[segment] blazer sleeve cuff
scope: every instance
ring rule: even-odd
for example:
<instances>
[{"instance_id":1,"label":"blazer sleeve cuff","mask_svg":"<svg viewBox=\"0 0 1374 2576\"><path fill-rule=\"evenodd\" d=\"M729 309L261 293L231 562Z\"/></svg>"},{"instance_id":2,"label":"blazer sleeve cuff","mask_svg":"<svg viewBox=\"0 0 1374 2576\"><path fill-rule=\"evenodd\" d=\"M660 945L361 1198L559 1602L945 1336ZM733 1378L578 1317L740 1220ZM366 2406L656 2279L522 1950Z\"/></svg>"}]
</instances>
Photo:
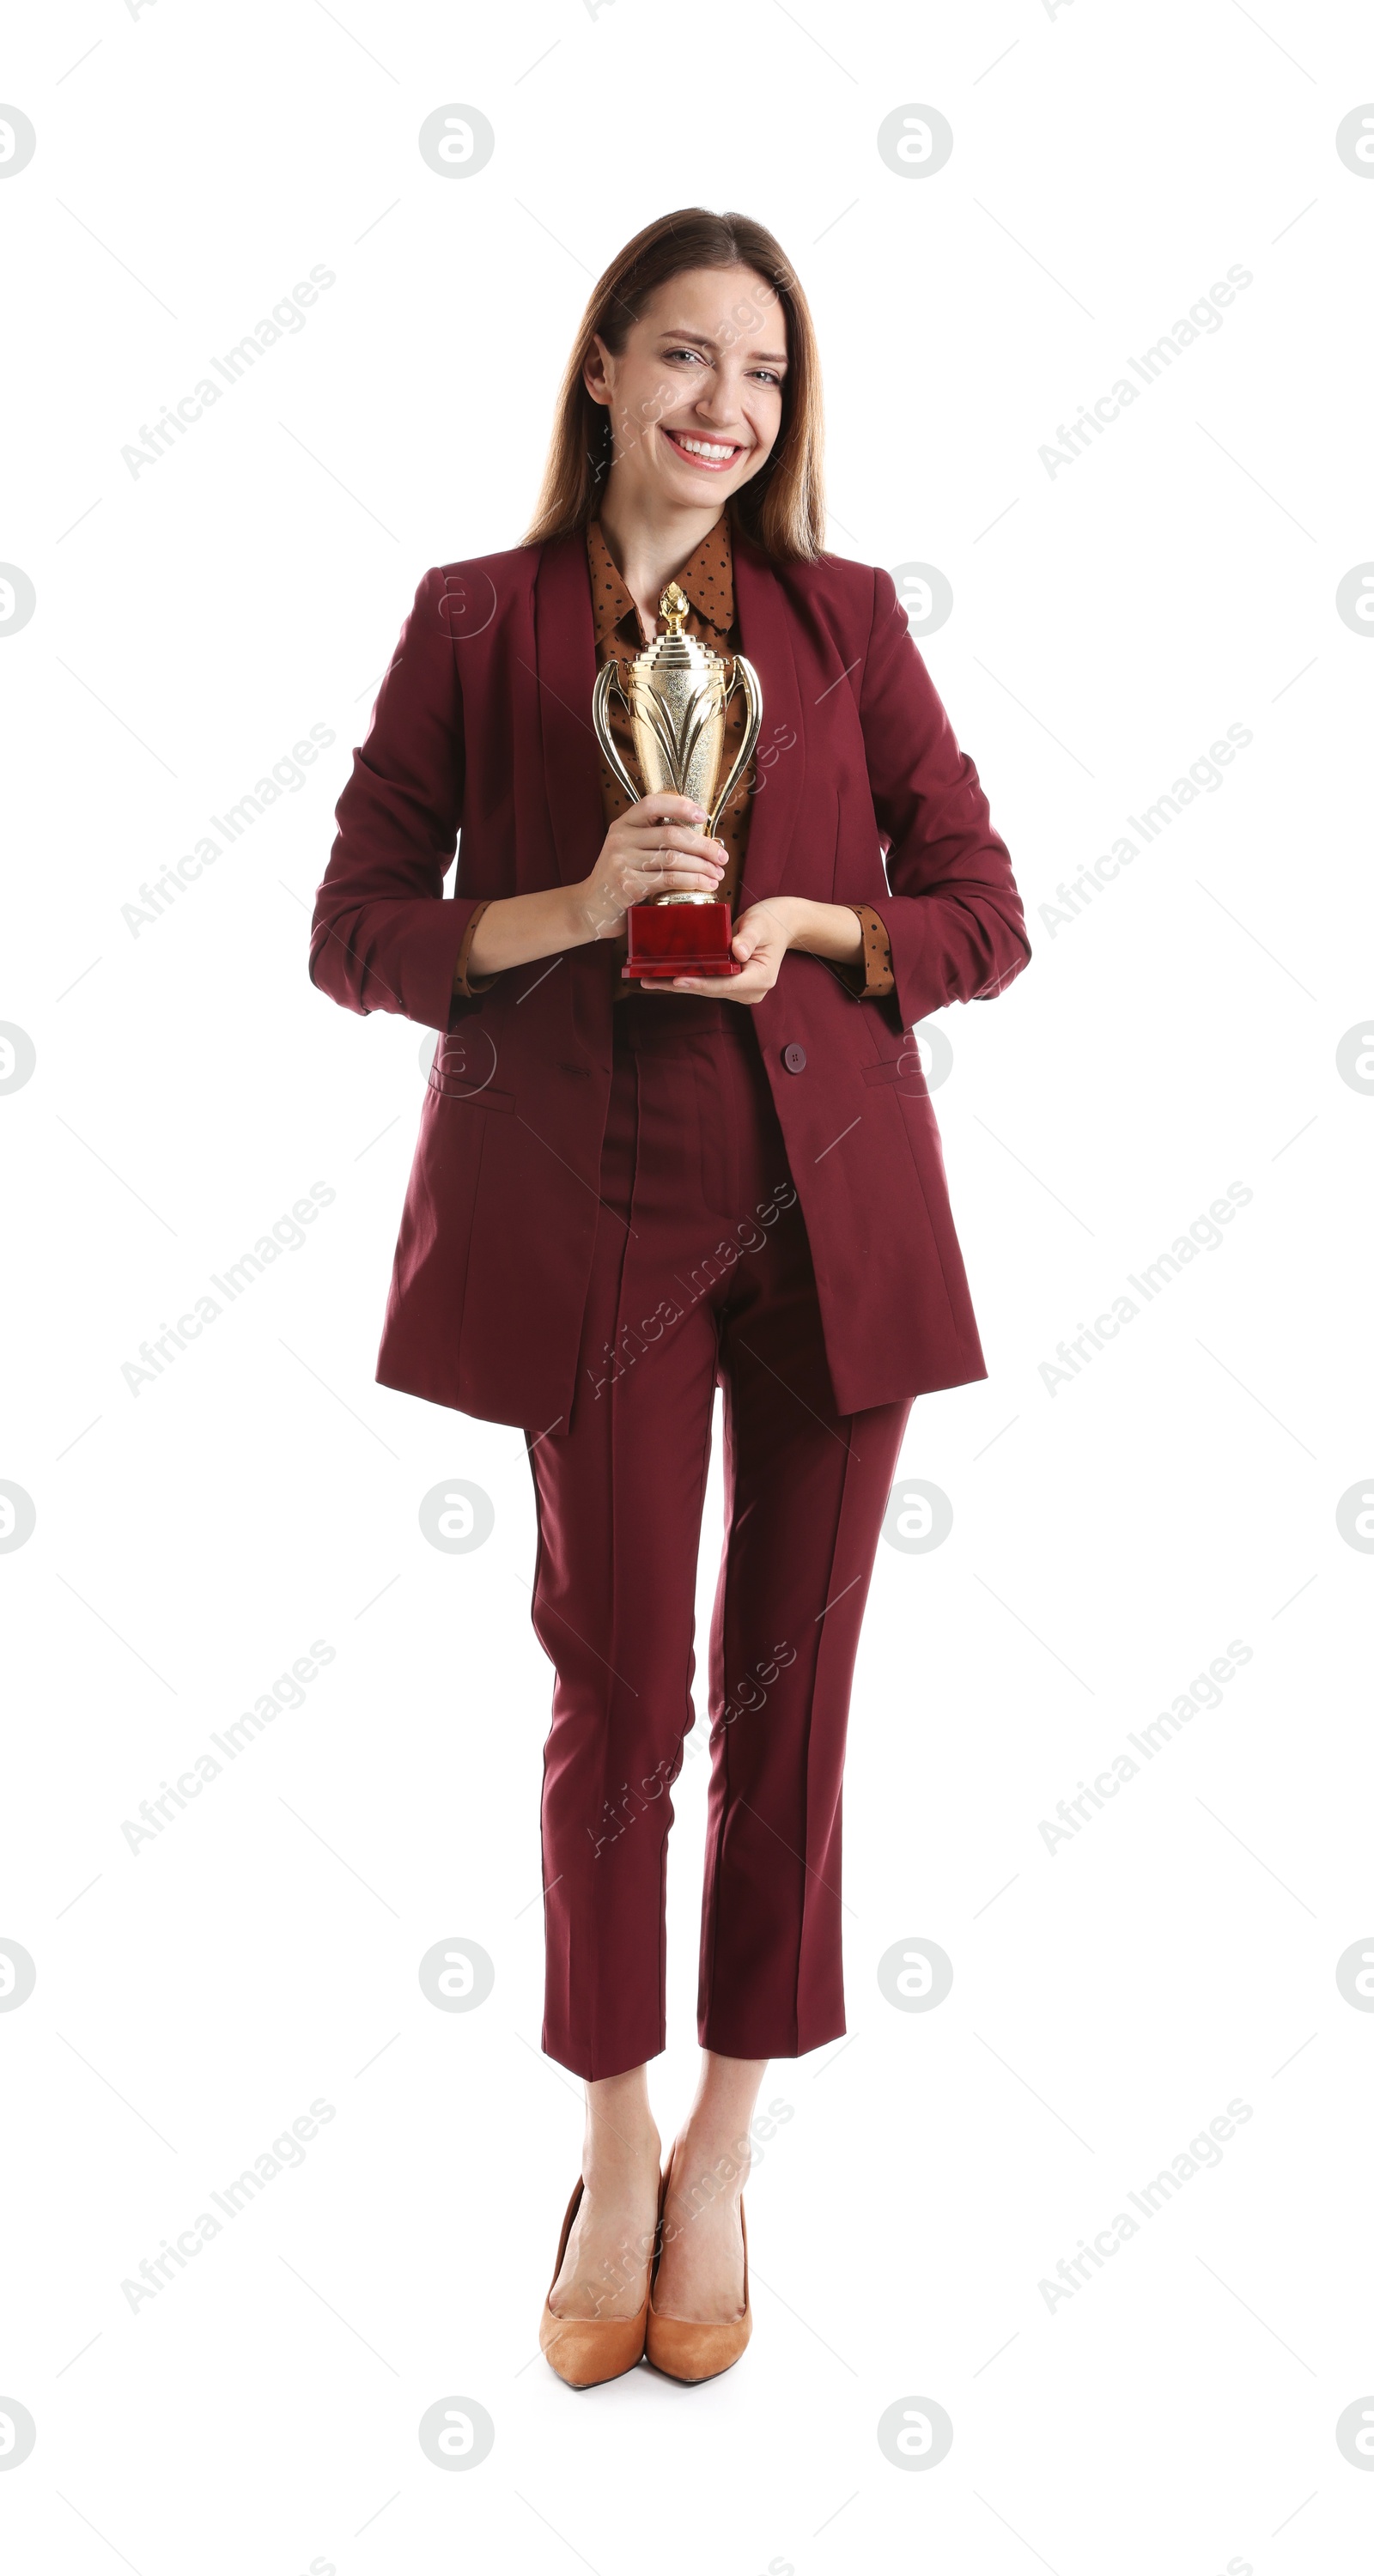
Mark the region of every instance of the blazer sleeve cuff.
<instances>
[{"instance_id":1,"label":"blazer sleeve cuff","mask_svg":"<svg viewBox=\"0 0 1374 2576\"><path fill-rule=\"evenodd\" d=\"M1018 906L1005 904L1003 918L989 908L974 916L966 906L934 896L893 895L889 896L885 910L892 953L896 993L902 1025L911 1028L954 1001L992 999L1022 970L1030 954Z\"/></svg>"}]
</instances>

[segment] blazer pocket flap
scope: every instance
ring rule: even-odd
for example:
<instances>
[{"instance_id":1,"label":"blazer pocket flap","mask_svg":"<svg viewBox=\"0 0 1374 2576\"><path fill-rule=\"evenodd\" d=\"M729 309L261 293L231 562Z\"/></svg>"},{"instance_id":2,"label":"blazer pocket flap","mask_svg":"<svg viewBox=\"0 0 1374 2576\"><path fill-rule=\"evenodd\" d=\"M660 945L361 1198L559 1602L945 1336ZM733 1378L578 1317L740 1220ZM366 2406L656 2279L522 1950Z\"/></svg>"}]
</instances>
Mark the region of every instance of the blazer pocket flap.
<instances>
[{"instance_id":1,"label":"blazer pocket flap","mask_svg":"<svg viewBox=\"0 0 1374 2576\"><path fill-rule=\"evenodd\" d=\"M897 1059L883 1061L862 1067L862 1079L867 1085L888 1084L901 1084L924 1094L926 1086L918 1051L914 1049Z\"/></svg>"},{"instance_id":2,"label":"blazer pocket flap","mask_svg":"<svg viewBox=\"0 0 1374 2576\"><path fill-rule=\"evenodd\" d=\"M515 1095L476 1083L467 1075L454 1072L443 1072L436 1067L431 1069L427 1079L428 1088L447 1100L465 1102L497 1111L514 1112Z\"/></svg>"}]
</instances>

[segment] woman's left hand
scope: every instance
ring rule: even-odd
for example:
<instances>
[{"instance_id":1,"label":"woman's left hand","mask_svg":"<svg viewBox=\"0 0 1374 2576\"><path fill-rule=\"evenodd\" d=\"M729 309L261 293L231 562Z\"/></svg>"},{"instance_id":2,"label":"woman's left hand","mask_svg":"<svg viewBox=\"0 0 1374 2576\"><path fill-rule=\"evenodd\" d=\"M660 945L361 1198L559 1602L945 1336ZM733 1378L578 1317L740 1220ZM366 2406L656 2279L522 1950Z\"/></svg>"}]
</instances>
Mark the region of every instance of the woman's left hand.
<instances>
[{"instance_id":1,"label":"woman's left hand","mask_svg":"<svg viewBox=\"0 0 1374 2576\"><path fill-rule=\"evenodd\" d=\"M774 987L795 926L793 905L787 897L775 897L752 905L735 924L731 952L744 968L738 976L682 977L670 980L643 979L640 991L689 994L731 1000L748 1005L755 1005Z\"/></svg>"}]
</instances>

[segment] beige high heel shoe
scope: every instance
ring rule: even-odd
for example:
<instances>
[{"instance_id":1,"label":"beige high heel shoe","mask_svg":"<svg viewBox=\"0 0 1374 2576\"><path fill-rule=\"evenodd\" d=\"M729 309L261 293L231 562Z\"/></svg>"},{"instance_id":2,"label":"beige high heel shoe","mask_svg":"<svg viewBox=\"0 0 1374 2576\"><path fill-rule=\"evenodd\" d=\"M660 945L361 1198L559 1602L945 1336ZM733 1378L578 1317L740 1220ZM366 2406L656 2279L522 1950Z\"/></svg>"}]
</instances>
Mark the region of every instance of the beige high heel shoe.
<instances>
[{"instance_id":1,"label":"beige high heel shoe","mask_svg":"<svg viewBox=\"0 0 1374 2576\"><path fill-rule=\"evenodd\" d=\"M747 2231L741 2194L740 2215L744 2257L744 2304L739 2318L723 2322L687 2320L659 2314L654 2305L653 2288L658 2269L657 2253L651 2271L644 2353L655 2369L684 2383L697 2384L719 2375L739 2361L751 2337L752 2325L749 2295ZM660 2202L659 2233L660 2248L673 2160L670 2155Z\"/></svg>"},{"instance_id":2,"label":"beige high heel shoe","mask_svg":"<svg viewBox=\"0 0 1374 2576\"><path fill-rule=\"evenodd\" d=\"M585 2184L580 2177L565 2214L554 2270L540 2325L539 2347L557 2374L571 2387L582 2388L606 2383L632 2370L643 2356L649 2305L647 2277L644 2302L633 2318L582 2319L557 2315L548 2303L563 2263L571 2230L584 2194Z\"/></svg>"}]
</instances>

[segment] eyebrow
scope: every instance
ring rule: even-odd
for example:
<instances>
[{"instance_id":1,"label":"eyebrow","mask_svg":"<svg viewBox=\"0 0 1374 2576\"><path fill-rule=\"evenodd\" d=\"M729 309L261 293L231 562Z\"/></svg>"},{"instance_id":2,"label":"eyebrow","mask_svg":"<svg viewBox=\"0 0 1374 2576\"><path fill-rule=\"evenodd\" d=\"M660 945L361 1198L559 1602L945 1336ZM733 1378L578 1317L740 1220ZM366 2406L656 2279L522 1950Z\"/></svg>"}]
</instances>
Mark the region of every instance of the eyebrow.
<instances>
[{"instance_id":1,"label":"eyebrow","mask_svg":"<svg viewBox=\"0 0 1374 2576\"><path fill-rule=\"evenodd\" d=\"M679 343L689 344L705 350L715 351L718 344L709 338L684 329L665 329L660 336L664 339ZM754 350L750 352L751 358L773 365L784 366L788 363L785 354Z\"/></svg>"}]
</instances>

